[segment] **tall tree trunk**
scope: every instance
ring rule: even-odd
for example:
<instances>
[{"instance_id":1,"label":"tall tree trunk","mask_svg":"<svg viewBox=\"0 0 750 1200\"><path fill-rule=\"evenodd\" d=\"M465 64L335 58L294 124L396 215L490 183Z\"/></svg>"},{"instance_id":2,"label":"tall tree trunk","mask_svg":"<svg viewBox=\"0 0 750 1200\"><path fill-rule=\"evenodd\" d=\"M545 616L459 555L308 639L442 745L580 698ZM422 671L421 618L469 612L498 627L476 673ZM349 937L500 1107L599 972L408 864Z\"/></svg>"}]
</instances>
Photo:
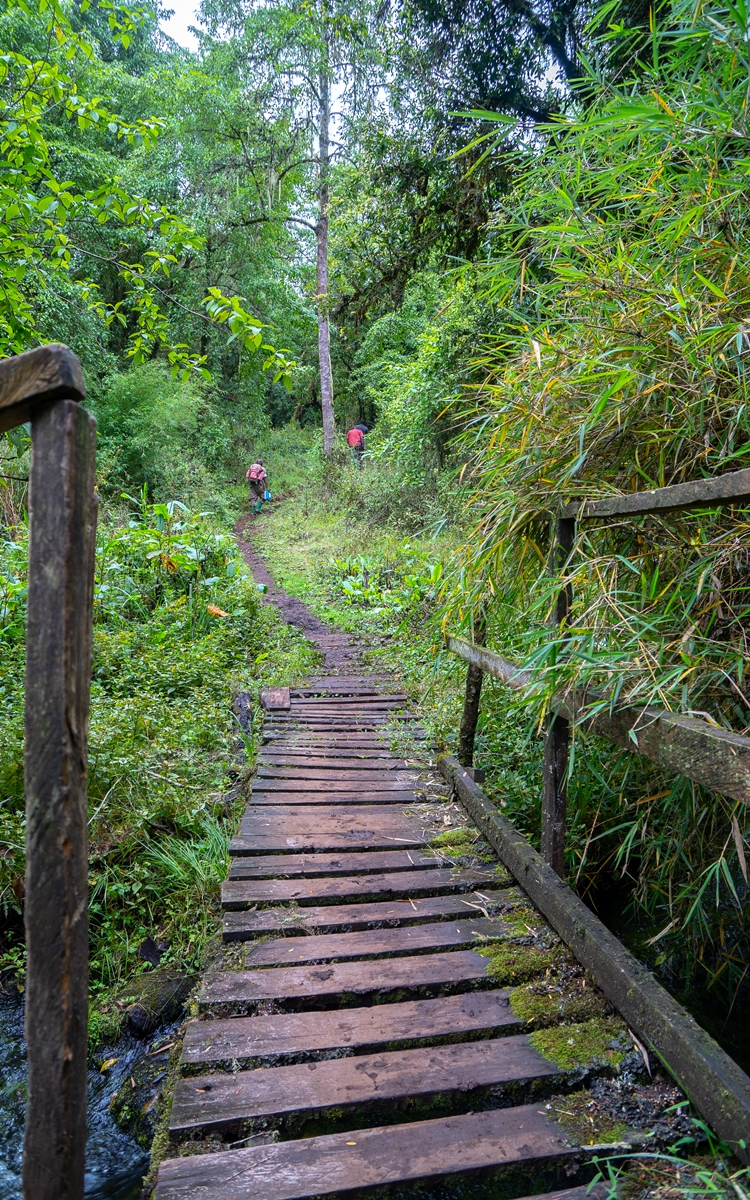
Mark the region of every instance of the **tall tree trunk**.
<instances>
[{"instance_id":1,"label":"tall tree trunk","mask_svg":"<svg viewBox=\"0 0 750 1200\"><path fill-rule=\"evenodd\" d=\"M328 314L328 217L329 195L329 146L331 107L331 88L326 41L319 82L319 154L320 158L319 175L319 207L317 225L317 272L318 336L320 383L323 427L324 453L329 456L334 449L335 426L332 376L330 354L330 334Z\"/></svg>"}]
</instances>

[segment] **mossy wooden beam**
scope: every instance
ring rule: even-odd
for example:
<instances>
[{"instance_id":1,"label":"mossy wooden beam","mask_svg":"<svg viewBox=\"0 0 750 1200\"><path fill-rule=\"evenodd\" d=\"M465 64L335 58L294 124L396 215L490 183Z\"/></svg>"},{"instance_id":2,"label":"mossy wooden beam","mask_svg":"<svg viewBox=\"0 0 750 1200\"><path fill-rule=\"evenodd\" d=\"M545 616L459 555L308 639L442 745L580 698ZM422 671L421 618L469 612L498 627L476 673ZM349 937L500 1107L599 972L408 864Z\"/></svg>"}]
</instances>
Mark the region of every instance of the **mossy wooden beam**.
<instances>
[{"instance_id":1,"label":"mossy wooden beam","mask_svg":"<svg viewBox=\"0 0 750 1200\"><path fill-rule=\"evenodd\" d=\"M662 488L640 491L629 494L607 497L597 500L575 500L560 507L559 516L564 518L591 519L666 513L734 504L750 504L750 469L744 469L713 478L695 480Z\"/></svg>"},{"instance_id":2,"label":"mossy wooden beam","mask_svg":"<svg viewBox=\"0 0 750 1200\"><path fill-rule=\"evenodd\" d=\"M672 997L588 908L495 807L454 757L445 757L439 762L441 772L454 787L460 802L502 861L584 967L589 971L607 998L642 1040L648 1043L678 1081L701 1115L744 1163L750 1162L750 1078Z\"/></svg>"},{"instance_id":3,"label":"mossy wooden beam","mask_svg":"<svg viewBox=\"0 0 750 1200\"><path fill-rule=\"evenodd\" d=\"M617 744L709 788L750 805L750 738L713 726L704 720L672 713L653 707L621 706L610 712L607 706L591 713L591 705L599 702L606 704L605 698L591 691L579 692L571 687L552 698L551 709L583 729L605 737ZM518 690L528 687L533 679L531 673L495 653L456 637L448 636L447 648L466 661L474 663L491 676Z\"/></svg>"},{"instance_id":4,"label":"mossy wooden beam","mask_svg":"<svg viewBox=\"0 0 750 1200\"><path fill-rule=\"evenodd\" d=\"M81 401L87 394L79 361L69 347L61 344L51 344L36 348L14 357L0 361L0 433L30 420L52 402L62 399Z\"/></svg>"}]
</instances>

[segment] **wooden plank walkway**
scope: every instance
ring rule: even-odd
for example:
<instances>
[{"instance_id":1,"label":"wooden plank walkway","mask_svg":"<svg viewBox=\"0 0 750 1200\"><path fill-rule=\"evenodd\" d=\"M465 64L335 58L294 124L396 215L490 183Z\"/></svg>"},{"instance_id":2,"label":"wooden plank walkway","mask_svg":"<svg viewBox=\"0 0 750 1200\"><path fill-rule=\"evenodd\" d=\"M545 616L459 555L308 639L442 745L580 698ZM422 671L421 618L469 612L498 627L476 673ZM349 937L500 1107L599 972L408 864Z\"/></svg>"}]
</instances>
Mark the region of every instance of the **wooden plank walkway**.
<instances>
[{"instance_id":1,"label":"wooden plank walkway","mask_svg":"<svg viewBox=\"0 0 750 1200\"><path fill-rule=\"evenodd\" d=\"M223 961L205 976L199 997L200 1017L188 1024L171 1112L169 1151L159 1170L155 1200L296 1200L437 1187L441 1198L459 1194L535 1200L584 1200L593 1157L609 1147L639 1146L680 1094L648 1082L639 1049L601 994L467 822L438 776L415 758L425 740L402 695L377 689L365 679L342 676L294 692L289 710L269 714L251 799L231 848L231 864L223 892ZM622 1121L623 1095L632 1120Z\"/></svg>"}]
</instances>

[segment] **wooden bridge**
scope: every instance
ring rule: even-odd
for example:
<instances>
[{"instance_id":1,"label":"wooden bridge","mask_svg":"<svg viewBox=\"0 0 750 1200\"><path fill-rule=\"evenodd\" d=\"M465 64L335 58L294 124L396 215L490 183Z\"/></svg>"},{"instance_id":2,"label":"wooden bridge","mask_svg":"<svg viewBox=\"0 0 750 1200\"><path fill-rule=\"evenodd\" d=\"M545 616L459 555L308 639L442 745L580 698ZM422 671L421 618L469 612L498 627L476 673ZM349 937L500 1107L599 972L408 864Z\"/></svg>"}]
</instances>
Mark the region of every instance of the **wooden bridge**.
<instances>
[{"instance_id":1,"label":"wooden bridge","mask_svg":"<svg viewBox=\"0 0 750 1200\"><path fill-rule=\"evenodd\" d=\"M588 707L571 691L554 697L545 758L543 856L538 855L485 798L470 766L482 671L522 688L526 673L481 646L481 617L472 643L449 638L449 647L469 661L460 762L444 758L437 767L402 694L353 672L318 680L290 696L269 697L269 713L251 801L231 847L232 863L224 891L224 958L203 980L199 1017L187 1028L156 1199L285 1200L373 1193L399 1196L415 1188L437 1197L492 1196L494 1200L582 1200L592 1179L595 1157L670 1142L685 1126L672 1107L685 1095L740 1159L749 1160L750 1079L582 904L560 877L565 820L564 768L569 722L580 721L642 753L746 803L750 802L750 740L684 715ZM83 1194L86 1076L86 769L94 533L94 423L79 403L86 393L77 361L67 348L53 345L0 365L0 431L32 421L26 699L27 876L26 883L28 1098L23 1193L28 1200L80 1200ZM576 521L750 500L750 470L720 478L562 509L556 520L561 625L570 604L565 573Z\"/></svg>"},{"instance_id":2,"label":"wooden bridge","mask_svg":"<svg viewBox=\"0 0 750 1200\"><path fill-rule=\"evenodd\" d=\"M231 848L231 868L223 890L225 963L206 976L199 999L201 1017L188 1025L169 1124L171 1145L158 1177L156 1199L276 1200L402 1188L418 1183L449 1196L471 1179L482 1195L583 1200L588 1191L593 1155L644 1144L680 1094L672 1084L650 1082L642 1049L600 991L495 857L435 769L402 695L377 691L366 678L327 679L291 695L289 710L269 712L251 800ZM389 748L394 741L410 748L400 755ZM621 1114L640 1112L642 1118L624 1122Z\"/></svg>"}]
</instances>

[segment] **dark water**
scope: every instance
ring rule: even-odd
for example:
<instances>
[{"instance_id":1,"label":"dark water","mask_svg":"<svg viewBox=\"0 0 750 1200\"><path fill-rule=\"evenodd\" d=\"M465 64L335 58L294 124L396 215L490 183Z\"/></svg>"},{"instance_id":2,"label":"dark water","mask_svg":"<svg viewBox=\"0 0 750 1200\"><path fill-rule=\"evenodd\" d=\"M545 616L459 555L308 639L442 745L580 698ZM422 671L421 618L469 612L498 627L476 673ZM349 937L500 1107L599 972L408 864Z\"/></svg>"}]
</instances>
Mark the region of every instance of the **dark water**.
<instances>
[{"instance_id":1,"label":"dark water","mask_svg":"<svg viewBox=\"0 0 750 1200\"><path fill-rule=\"evenodd\" d=\"M635 957L652 971L658 980L735 1061L744 1071L750 1073L750 974L737 990L720 986L709 987L705 973L688 972L686 963L679 964L680 969L671 970L667 965L657 961L658 947L648 943L663 928L664 918L651 925L633 912L628 891L610 880L611 887L600 889L586 900L612 933L619 938ZM686 987L685 977L689 973L695 981Z\"/></svg>"},{"instance_id":2,"label":"dark water","mask_svg":"<svg viewBox=\"0 0 750 1200\"><path fill-rule=\"evenodd\" d=\"M99 1069L90 1069L88 1096L88 1129L85 1194L88 1200L130 1200L138 1196L141 1181L148 1167L149 1155L116 1126L108 1111L109 1103L138 1060L148 1052L149 1044L126 1039L118 1043L113 1053L119 1061L103 1075ZM0 1200L18 1200L22 1197L21 1180L21 1163L25 1105L25 1046L23 1038L23 1004L21 999L12 997L0 1000Z\"/></svg>"}]
</instances>

